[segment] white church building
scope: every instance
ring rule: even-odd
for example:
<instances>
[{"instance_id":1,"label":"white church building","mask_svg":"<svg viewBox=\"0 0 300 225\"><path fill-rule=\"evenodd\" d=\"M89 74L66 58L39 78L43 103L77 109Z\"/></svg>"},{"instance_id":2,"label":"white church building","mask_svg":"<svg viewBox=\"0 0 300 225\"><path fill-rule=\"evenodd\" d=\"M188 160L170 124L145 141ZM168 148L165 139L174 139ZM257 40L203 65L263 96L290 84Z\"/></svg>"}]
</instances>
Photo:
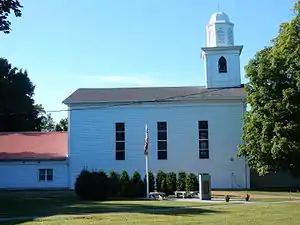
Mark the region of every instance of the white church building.
<instances>
[{"instance_id":1,"label":"white church building","mask_svg":"<svg viewBox=\"0 0 300 225\"><path fill-rule=\"evenodd\" d=\"M145 136L145 127L147 123L149 130L149 168L155 174L159 169L168 172L180 172L207 173L211 174L212 188L250 188L250 178L249 169L244 159L236 157L238 145L242 143L242 117L246 109L244 88L241 83L240 62L240 55L244 46L234 44L234 25L224 12L213 13L206 28L207 36L207 43L201 53L205 69L203 76L205 76L205 84L197 86L161 87L98 88L79 88L62 102L69 107L68 162L68 186L73 189L76 178L83 168L108 171L115 170L119 172L126 170L130 175L137 169L144 177L145 171L144 140Z\"/></svg>"}]
</instances>

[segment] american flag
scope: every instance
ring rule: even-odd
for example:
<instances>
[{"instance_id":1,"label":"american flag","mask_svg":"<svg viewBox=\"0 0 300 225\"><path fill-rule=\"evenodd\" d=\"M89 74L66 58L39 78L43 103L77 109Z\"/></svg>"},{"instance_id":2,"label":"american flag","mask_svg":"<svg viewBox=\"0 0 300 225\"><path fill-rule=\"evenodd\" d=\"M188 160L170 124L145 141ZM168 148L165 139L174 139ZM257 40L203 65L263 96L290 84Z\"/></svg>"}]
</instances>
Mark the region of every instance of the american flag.
<instances>
[{"instance_id":1,"label":"american flag","mask_svg":"<svg viewBox=\"0 0 300 225\"><path fill-rule=\"evenodd\" d=\"M148 128L146 124L145 131L145 139L144 154L147 155L148 155L148 149L149 141Z\"/></svg>"}]
</instances>

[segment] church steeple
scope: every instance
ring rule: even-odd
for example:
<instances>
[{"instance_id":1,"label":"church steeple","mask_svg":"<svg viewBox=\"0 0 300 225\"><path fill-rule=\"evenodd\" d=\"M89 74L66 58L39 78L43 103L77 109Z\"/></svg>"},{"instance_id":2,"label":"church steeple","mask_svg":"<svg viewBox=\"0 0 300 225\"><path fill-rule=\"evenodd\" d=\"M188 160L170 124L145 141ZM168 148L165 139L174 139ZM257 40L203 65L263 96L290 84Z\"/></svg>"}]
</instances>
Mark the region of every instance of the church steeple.
<instances>
[{"instance_id":1,"label":"church steeple","mask_svg":"<svg viewBox=\"0 0 300 225\"><path fill-rule=\"evenodd\" d=\"M205 64L205 68L206 88L235 87L241 85L240 68L240 56L243 46L238 46L234 45L234 25L229 19L228 15L223 12L217 12L212 15L210 19L209 23L206 28L206 47L202 47L202 54Z\"/></svg>"}]
</instances>

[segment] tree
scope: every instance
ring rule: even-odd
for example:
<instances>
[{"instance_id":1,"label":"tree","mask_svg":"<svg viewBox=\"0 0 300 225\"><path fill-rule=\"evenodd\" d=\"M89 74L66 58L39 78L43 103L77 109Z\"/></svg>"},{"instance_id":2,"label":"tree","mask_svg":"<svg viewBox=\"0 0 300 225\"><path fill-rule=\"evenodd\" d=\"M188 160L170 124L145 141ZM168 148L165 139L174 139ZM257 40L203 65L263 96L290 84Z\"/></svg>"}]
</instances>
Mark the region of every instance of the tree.
<instances>
[{"instance_id":1,"label":"tree","mask_svg":"<svg viewBox=\"0 0 300 225\"><path fill-rule=\"evenodd\" d=\"M257 53L254 58L250 60L248 64L245 68L246 75L249 79L249 83L245 87L247 95L247 102L251 109L245 114L243 139L246 144L239 146L238 156L247 158L250 167L260 175L265 175L271 172L282 171L286 171L290 172L294 175L300 175L300 103L300 9L300 1L298 0L294 6L295 17L290 22L281 24L278 36L272 40L272 46L266 47Z\"/></svg>"},{"instance_id":2,"label":"tree","mask_svg":"<svg viewBox=\"0 0 300 225\"><path fill-rule=\"evenodd\" d=\"M168 173L166 178L167 192L166 190L167 194L168 195L174 194L174 193L176 190L177 178L176 173L172 172Z\"/></svg>"},{"instance_id":3,"label":"tree","mask_svg":"<svg viewBox=\"0 0 300 225\"><path fill-rule=\"evenodd\" d=\"M161 170L158 170L157 174L156 175L156 188L158 192L166 192L166 186L164 186L164 184L166 181L166 173Z\"/></svg>"},{"instance_id":4,"label":"tree","mask_svg":"<svg viewBox=\"0 0 300 225\"><path fill-rule=\"evenodd\" d=\"M68 120L67 118L63 118L56 124L55 129L57 131L68 131Z\"/></svg>"},{"instance_id":5,"label":"tree","mask_svg":"<svg viewBox=\"0 0 300 225\"><path fill-rule=\"evenodd\" d=\"M49 112L48 114L41 104L36 104L35 106L39 113L38 114L40 121L41 119L40 129L38 129L39 131L48 132L63 131L67 131L68 129L68 122L67 118L63 118L57 123L56 124Z\"/></svg>"},{"instance_id":6,"label":"tree","mask_svg":"<svg viewBox=\"0 0 300 225\"><path fill-rule=\"evenodd\" d=\"M5 33L6 34L10 33L11 27L10 29L11 23L8 19L8 18L11 13L12 10L14 14L17 17L21 17L22 15L21 8L23 8L23 7L19 2L18 0L0 0L0 31Z\"/></svg>"},{"instance_id":7,"label":"tree","mask_svg":"<svg viewBox=\"0 0 300 225\"><path fill-rule=\"evenodd\" d=\"M186 172L182 171L178 173L178 175L176 187L178 191L185 191L186 185Z\"/></svg>"},{"instance_id":8,"label":"tree","mask_svg":"<svg viewBox=\"0 0 300 225\"><path fill-rule=\"evenodd\" d=\"M48 132L52 132L56 130L56 126L54 121L50 113L47 113L41 104L36 104L38 105L35 105L39 113L38 115L41 122L40 127L38 129L39 131Z\"/></svg>"},{"instance_id":9,"label":"tree","mask_svg":"<svg viewBox=\"0 0 300 225\"><path fill-rule=\"evenodd\" d=\"M141 175L137 172L139 171L134 171L134 172L131 179L132 193L133 197L144 197L145 195L145 190L144 192L145 187L144 183L141 178Z\"/></svg>"},{"instance_id":10,"label":"tree","mask_svg":"<svg viewBox=\"0 0 300 225\"><path fill-rule=\"evenodd\" d=\"M29 78L26 70L24 71L12 66L7 59L0 58L0 122L0 132L6 132L29 131L36 131L41 130L41 122L42 118L39 117L39 108L35 106L33 96L35 87Z\"/></svg>"},{"instance_id":11,"label":"tree","mask_svg":"<svg viewBox=\"0 0 300 225\"><path fill-rule=\"evenodd\" d=\"M119 177L120 187L121 190L120 191L121 193L119 194L123 197L131 197L132 195L131 185L130 180L129 173L128 175L127 171L123 170Z\"/></svg>"},{"instance_id":12,"label":"tree","mask_svg":"<svg viewBox=\"0 0 300 225\"><path fill-rule=\"evenodd\" d=\"M189 173L186 178L186 186L185 190L188 191L198 191L199 189L199 183L197 177L194 173Z\"/></svg>"},{"instance_id":13,"label":"tree","mask_svg":"<svg viewBox=\"0 0 300 225\"><path fill-rule=\"evenodd\" d=\"M109 187L110 197L114 197L118 196L119 192L120 192L119 181L119 175L116 171L112 170L111 170L109 174Z\"/></svg>"},{"instance_id":14,"label":"tree","mask_svg":"<svg viewBox=\"0 0 300 225\"><path fill-rule=\"evenodd\" d=\"M155 188L155 178L153 173L150 169L150 171L148 171L149 187L149 192L153 192ZM146 194L147 184L146 179L146 175L145 173L144 180L145 188L145 192Z\"/></svg>"}]
</instances>

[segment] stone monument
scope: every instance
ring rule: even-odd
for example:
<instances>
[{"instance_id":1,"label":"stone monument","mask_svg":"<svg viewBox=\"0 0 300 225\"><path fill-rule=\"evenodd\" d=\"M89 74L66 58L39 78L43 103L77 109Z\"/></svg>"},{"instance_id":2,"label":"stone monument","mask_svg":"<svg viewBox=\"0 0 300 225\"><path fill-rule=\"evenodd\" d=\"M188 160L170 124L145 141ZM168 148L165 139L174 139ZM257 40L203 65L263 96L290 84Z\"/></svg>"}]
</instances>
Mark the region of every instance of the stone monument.
<instances>
[{"instance_id":1,"label":"stone monument","mask_svg":"<svg viewBox=\"0 0 300 225\"><path fill-rule=\"evenodd\" d=\"M206 173L201 173L203 174L199 174L199 196L200 200L211 200L211 179L210 175Z\"/></svg>"}]
</instances>

